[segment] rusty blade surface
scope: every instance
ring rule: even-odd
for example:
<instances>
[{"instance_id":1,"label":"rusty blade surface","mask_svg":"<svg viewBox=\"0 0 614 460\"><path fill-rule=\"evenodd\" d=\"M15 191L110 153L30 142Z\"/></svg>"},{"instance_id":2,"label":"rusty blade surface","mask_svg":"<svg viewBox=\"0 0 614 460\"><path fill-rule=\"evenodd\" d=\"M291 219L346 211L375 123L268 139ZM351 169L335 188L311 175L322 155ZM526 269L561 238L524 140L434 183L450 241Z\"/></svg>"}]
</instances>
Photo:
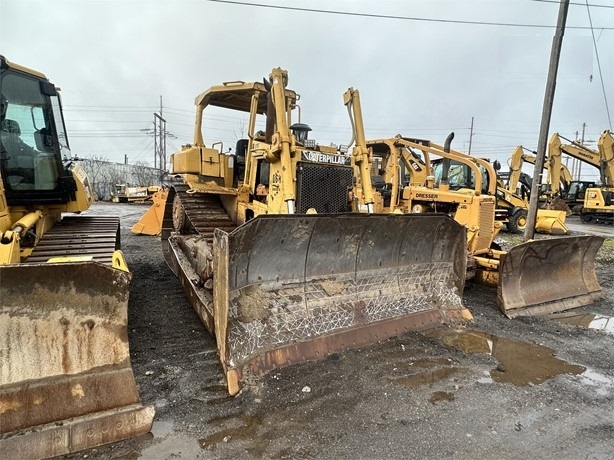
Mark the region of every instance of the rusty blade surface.
<instances>
[{"instance_id":1,"label":"rusty blade surface","mask_svg":"<svg viewBox=\"0 0 614 460\"><path fill-rule=\"evenodd\" d=\"M348 348L360 346L412 329L432 327L453 316L460 320L464 311L462 300L466 266L464 228L445 215L384 215L338 214L332 215L259 216L230 233L216 229L214 240L214 260L216 267L214 286L216 332L222 363L227 370L248 367L250 372L259 373L293 362L308 360L325 355Z\"/></svg>"},{"instance_id":2,"label":"rusty blade surface","mask_svg":"<svg viewBox=\"0 0 614 460\"><path fill-rule=\"evenodd\" d=\"M497 299L499 306L505 315L509 317L547 314L587 305L601 298L601 289L595 271L595 257L604 240L601 236L572 236L530 241L514 247L504 256L500 266L500 277Z\"/></svg>"},{"instance_id":3,"label":"rusty blade surface","mask_svg":"<svg viewBox=\"0 0 614 460\"><path fill-rule=\"evenodd\" d=\"M143 413L130 363L127 335L127 308L131 275L127 272L114 269L108 265L92 262L22 264L0 266L0 353L2 360L0 371L0 450L17 444L26 451L31 444L29 436L46 425L70 425L78 431L103 413L133 406ZM105 442L112 442L150 430L154 411L148 409L152 416L148 418L138 417L143 423L115 431L119 437ZM86 437L87 447L94 447L98 434ZM53 447L67 453L72 448L67 444ZM107 439L108 433L101 437Z\"/></svg>"}]
</instances>

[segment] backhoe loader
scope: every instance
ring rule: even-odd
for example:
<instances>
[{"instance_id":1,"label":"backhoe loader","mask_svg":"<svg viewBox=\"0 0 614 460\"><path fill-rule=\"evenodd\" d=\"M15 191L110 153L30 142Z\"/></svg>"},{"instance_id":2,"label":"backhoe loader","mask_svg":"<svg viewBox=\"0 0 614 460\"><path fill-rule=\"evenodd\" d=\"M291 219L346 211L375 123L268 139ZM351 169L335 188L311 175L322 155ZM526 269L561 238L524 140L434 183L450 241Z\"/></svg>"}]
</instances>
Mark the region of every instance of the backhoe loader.
<instances>
[{"instance_id":1,"label":"backhoe loader","mask_svg":"<svg viewBox=\"0 0 614 460\"><path fill-rule=\"evenodd\" d=\"M550 165L550 180L553 185L551 192L553 197L561 197L570 205L574 213L580 214L582 222L601 221L611 222L614 211L614 203L612 199L614 176L614 150L611 146L614 142L609 131L604 131L600 137L597 152L577 141L568 140L556 133L551 136L548 146L548 161ZM582 162L591 165L599 170L601 185L597 187L594 181L572 181L566 190L556 188L559 178L558 172L561 167L563 153ZM569 144L563 144L561 139L565 139Z\"/></svg>"},{"instance_id":2,"label":"backhoe loader","mask_svg":"<svg viewBox=\"0 0 614 460\"><path fill-rule=\"evenodd\" d=\"M45 458L77 451L147 433L151 427L155 409L141 406L131 366L127 338L127 307L131 277L120 249L118 218L75 216L90 207L93 195L88 179L78 163L61 159L70 155L58 91L43 74L12 63L0 55L0 359L0 458Z\"/></svg>"},{"instance_id":3,"label":"backhoe loader","mask_svg":"<svg viewBox=\"0 0 614 460\"><path fill-rule=\"evenodd\" d=\"M596 278L594 258L604 239L596 236L564 237L530 241L519 245L506 252L498 249L493 242L502 224L495 219L497 177L494 169L488 161L449 149L453 133L447 138L444 147L425 140L400 137L365 141L359 97L356 90L350 88L345 97L354 130L354 137L371 159L376 155L387 159L386 167L391 170L399 167L400 150L406 149L413 158L420 158L420 164L433 173L427 177L425 185L413 184L404 186L399 194L392 194L390 206L381 211L426 214L437 212L447 213L467 228L468 274L470 279L475 263L475 279L480 282L497 286L497 303L504 314L509 317L546 314L589 304L601 297L601 288ZM389 176L393 181L391 189L395 190L394 179L401 176L393 173ZM437 163L432 160L431 156L441 158Z\"/></svg>"},{"instance_id":4,"label":"backhoe loader","mask_svg":"<svg viewBox=\"0 0 614 460\"><path fill-rule=\"evenodd\" d=\"M465 274L465 229L446 215L398 216L373 214L376 194L368 181L360 191L363 209L357 209L353 198L354 166L362 178L369 175L367 152L359 149L347 154L334 147L316 144L308 135L310 128L305 124L291 122L300 95L287 88L288 74L278 67L263 82L234 81L211 87L196 98L196 122L193 142L171 156L171 173L183 181L169 187L161 233L164 255L173 272L179 277L191 303L209 331L215 335L219 356L231 396L239 392L245 379L287 364L320 358L347 348L362 346L414 329L423 329L447 322L463 321L471 316L461 303ZM237 140L234 154L226 154L222 141L205 145L202 129L208 108L247 118L247 137Z\"/></svg>"}]
</instances>

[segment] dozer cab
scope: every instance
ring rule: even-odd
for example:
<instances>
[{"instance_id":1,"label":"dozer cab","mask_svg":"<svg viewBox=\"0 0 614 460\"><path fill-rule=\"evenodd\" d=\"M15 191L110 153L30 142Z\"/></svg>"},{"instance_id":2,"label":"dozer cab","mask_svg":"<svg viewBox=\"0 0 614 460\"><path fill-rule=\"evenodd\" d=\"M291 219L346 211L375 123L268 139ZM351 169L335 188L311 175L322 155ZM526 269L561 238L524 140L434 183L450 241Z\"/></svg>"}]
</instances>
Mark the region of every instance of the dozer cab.
<instances>
[{"instance_id":1,"label":"dozer cab","mask_svg":"<svg viewBox=\"0 0 614 460\"><path fill-rule=\"evenodd\" d=\"M386 158L384 172L389 171L392 180L402 176L393 172L404 158L413 158L429 173L424 184L411 180L402 188L391 185L392 190L399 189L399 194L393 194L389 207L375 211L428 214L435 212L447 213L467 228L468 279L474 275L476 281L497 286L497 303L507 317L545 314L586 305L601 297L601 289L596 277L594 259L604 239L596 236L562 237L530 241L519 245L506 252L499 249L494 242L502 224L495 219L497 176L491 164L485 160L450 150L453 132L442 147L426 140L400 137L365 141L362 148L374 157ZM365 139L357 90L350 88L345 97L357 141L361 143ZM405 167L410 174L413 167Z\"/></svg>"},{"instance_id":2,"label":"dozer cab","mask_svg":"<svg viewBox=\"0 0 614 460\"><path fill-rule=\"evenodd\" d=\"M461 301L465 274L465 229L444 214L397 216L373 214L374 190L369 186L360 191L365 213L356 212L352 189L356 179L353 164L368 166L368 159L360 149L347 154L334 147L316 144L309 136L309 126L291 121L300 96L287 87L288 73L276 67L263 82L231 82L211 87L196 98L196 120L194 141L171 156L171 174L183 180L169 188L161 235L166 262L180 279L189 299L209 331L215 335L220 359L231 396L238 392L244 379L284 365L319 358L349 348L362 346L414 329L425 329L445 322L462 321L470 316ZM221 141L205 145L202 128L207 113L221 114L220 109L246 120L246 137L238 140L233 154L227 154ZM362 175L370 171L358 167Z\"/></svg>"},{"instance_id":3,"label":"dozer cab","mask_svg":"<svg viewBox=\"0 0 614 460\"><path fill-rule=\"evenodd\" d=\"M141 406L130 362L127 335L127 305L131 278L119 246L119 220L112 217L75 216L90 206L93 194L84 171L77 163L61 159L70 155L58 92L43 74L12 63L0 55L0 360L0 456L4 458L45 458L77 451L147 433L152 425L154 408Z\"/></svg>"}]
</instances>

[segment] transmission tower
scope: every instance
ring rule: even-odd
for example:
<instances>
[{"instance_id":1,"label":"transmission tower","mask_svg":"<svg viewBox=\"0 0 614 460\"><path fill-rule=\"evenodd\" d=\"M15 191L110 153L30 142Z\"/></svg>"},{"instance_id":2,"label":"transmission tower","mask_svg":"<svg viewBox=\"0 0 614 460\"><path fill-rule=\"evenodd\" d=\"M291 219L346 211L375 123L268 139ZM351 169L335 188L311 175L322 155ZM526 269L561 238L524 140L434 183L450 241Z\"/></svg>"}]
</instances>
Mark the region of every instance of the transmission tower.
<instances>
[{"instance_id":1,"label":"transmission tower","mask_svg":"<svg viewBox=\"0 0 614 460\"><path fill-rule=\"evenodd\" d=\"M166 127L166 121L162 115L162 96L160 96L160 109L159 113L154 113L154 167L165 171L167 167L166 156L166 138L167 134Z\"/></svg>"}]
</instances>

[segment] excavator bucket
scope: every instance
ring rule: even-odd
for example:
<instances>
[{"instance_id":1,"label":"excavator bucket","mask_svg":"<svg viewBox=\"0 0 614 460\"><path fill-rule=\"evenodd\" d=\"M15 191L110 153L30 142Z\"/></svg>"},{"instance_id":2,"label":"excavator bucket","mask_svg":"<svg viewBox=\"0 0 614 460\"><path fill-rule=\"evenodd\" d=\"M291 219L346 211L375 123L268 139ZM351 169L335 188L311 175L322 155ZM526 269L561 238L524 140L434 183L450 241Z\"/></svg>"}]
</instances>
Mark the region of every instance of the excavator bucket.
<instances>
[{"instance_id":1,"label":"excavator bucket","mask_svg":"<svg viewBox=\"0 0 614 460\"><path fill-rule=\"evenodd\" d=\"M321 358L344 349L367 345L410 330L430 328L444 323L471 319L471 314L461 305L466 267L466 229L447 216L438 214L406 215L333 214L327 215L264 215L250 221L229 233L216 228L213 245L214 279L213 283L214 307L213 317L220 359L225 370L231 395L239 391L239 380L247 374L256 375L287 364Z\"/></svg>"},{"instance_id":2,"label":"excavator bucket","mask_svg":"<svg viewBox=\"0 0 614 460\"><path fill-rule=\"evenodd\" d=\"M164 214L165 205L168 194L168 189L162 189L152 195L152 204L136 224L131 229L132 234L140 234L154 236L160 235L162 226L162 222Z\"/></svg>"},{"instance_id":3,"label":"excavator bucket","mask_svg":"<svg viewBox=\"0 0 614 460\"><path fill-rule=\"evenodd\" d=\"M154 408L141 406L130 362L127 332L127 310L130 273L95 262L80 262L22 264L0 266L0 437L0 458L45 458L69 453L147 433L152 425Z\"/></svg>"},{"instance_id":4,"label":"excavator bucket","mask_svg":"<svg viewBox=\"0 0 614 460\"><path fill-rule=\"evenodd\" d=\"M508 317L542 315L566 310L587 305L601 298L601 288L597 279L595 269L595 257L604 240L601 236L571 236L529 241L516 246L503 256L501 262L497 301L504 314Z\"/></svg>"},{"instance_id":5,"label":"excavator bucket","mask_svg":"<svg viewBox=\"0 0 614 460\"><path fill-rule=\"evenodd\" d=\"M546 234L557 235L564 235L570 233L565 223L565 221L567 214L564 210L538 209L537 212L536 225L535 227L537 232Z\"/></svg>"}]
</instances>

